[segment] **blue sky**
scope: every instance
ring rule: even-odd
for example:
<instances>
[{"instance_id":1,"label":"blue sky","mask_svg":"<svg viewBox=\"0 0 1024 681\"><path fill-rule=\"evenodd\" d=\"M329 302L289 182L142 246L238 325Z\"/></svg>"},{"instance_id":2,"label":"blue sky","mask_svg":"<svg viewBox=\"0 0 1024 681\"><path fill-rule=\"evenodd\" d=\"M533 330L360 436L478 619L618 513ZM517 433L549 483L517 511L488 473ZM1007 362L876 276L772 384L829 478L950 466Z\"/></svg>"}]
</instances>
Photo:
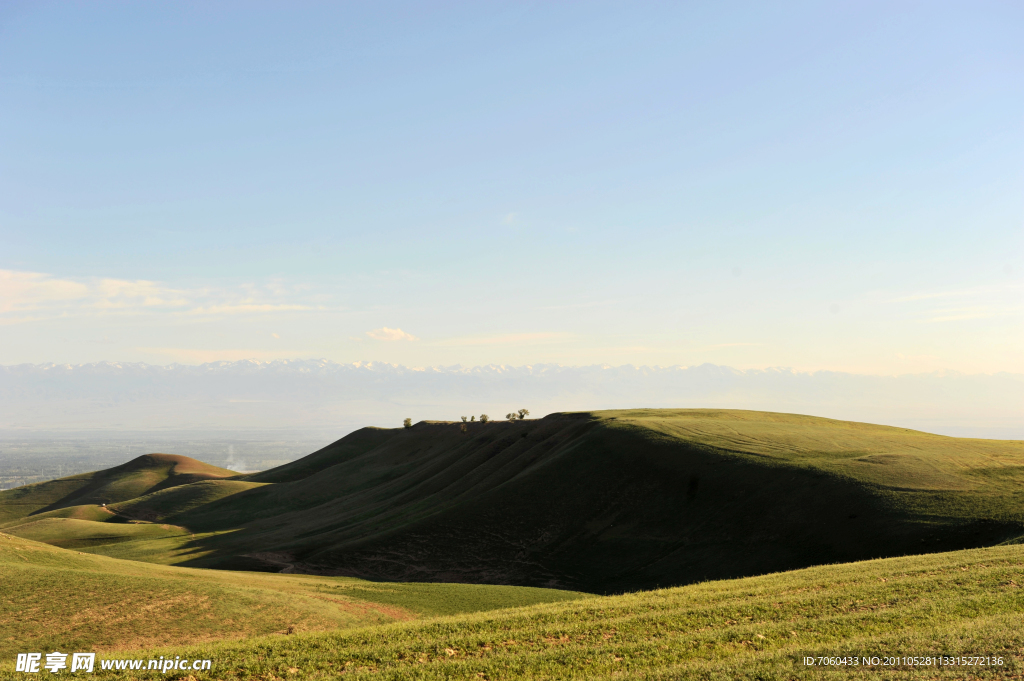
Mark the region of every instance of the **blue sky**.
<instances>
[{"instance_id":1,"label":"blue sky","mask_svg":"<svg viewBox=\"0 0 1024 681\"><path fill-rule=\"evenodd\" d=\"M0 6L0 364L110 360L194 363L219 359L317 357L430 365L540 362L687 365L708 361L744 368L775 366L875 373L1024 371L1024 6L1016 2L652 3L5 3Z\"/></svg>"}]
</instances>

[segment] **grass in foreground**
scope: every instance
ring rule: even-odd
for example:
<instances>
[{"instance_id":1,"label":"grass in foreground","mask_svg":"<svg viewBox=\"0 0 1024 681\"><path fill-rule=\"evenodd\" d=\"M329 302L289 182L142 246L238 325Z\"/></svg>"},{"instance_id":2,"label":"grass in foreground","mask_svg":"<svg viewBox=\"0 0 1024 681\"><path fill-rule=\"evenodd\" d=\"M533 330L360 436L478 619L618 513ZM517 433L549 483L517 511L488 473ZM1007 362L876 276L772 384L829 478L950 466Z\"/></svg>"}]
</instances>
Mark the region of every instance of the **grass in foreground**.
<instances>
[{"instance_id":1,"label":"grass in foreground","mask_svg":"<svg viewBox=\"0 0 1024 681\"><path fill-rule=\"evenodd\" d=\"M314 631L378 624L432 615L457 613L584 597L574 592L499 586L444 584L378 584L352 578L201 570L115 559L58 548L0 532L0 666L25 650L113 651L160 645L178 645L224 639L238 639L289 631ZM160 528L153 525L113 525L117 527ZM48 519L43 523L85 521Z\"/></svg>"},{"instance_id":2,"label":"grass in foreground","mask_svg":"<svg viewBox=\"0 0 1024 681\"><path fill-rule=\"evenodd\" d=\"M265 637L252 640L131 653L137 659L176 656L214 659L211 672L177 672L178 677L205 679L422 679L577 679L632 678L762 679L839 678L869 672L872 678L1021 678L1024 668L1024 546L1000 547L818 567L791 572L654 591L328 633ZM992 655L1003 655L1002 667L925 667L826 668L803 666L804 656L861 656ZM97 678L173 678L176 673L98 672Z\"/></svg>"}]
</instances>

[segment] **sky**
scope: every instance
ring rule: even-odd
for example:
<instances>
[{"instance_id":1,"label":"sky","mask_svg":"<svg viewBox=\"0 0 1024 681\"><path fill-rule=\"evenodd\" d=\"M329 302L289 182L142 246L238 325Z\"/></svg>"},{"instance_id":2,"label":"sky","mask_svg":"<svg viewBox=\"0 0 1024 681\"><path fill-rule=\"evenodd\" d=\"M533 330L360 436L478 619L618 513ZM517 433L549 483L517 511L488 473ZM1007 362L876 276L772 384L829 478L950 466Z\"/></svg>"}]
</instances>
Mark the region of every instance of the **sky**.
<instances>
[{"instance_id":1,"label":"sky","mask_svg":"<svg viewBox=\"0 0 1024 681\"><path fill-rule=\"evenodd\" d=\"M771 367L875 374L1024 372L1024 5L1018 2L640 3L243 3L15 2L0 3L0 364L117 361L195 364L217 360L307 358L430 366L499 364L726 365L744 369Z\"/></svg>"}]
</instances>

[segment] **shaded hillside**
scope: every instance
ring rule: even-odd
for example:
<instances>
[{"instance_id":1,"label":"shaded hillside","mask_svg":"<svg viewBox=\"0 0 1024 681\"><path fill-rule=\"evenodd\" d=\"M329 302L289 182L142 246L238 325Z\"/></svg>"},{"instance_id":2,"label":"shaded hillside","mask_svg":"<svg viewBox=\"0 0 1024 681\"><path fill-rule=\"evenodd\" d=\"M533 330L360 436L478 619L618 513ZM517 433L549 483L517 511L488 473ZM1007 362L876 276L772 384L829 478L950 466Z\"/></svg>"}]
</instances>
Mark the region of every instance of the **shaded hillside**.
<instances>
[{"instance_id":1,"label":"shaded hillside","mask_svg":"<svg viewBox=\"0 0 1024 681\"><path fill-rule=\"evenodd\" d=\"M196 564L255 568L259 564L238 557L258 550L287 554L299 568L394 580L435 580L543 585L597 591L625 590L776 571L811 565L993 544L1024 532L1024 443L957 439L900 429L784 414L704 410L640 410L554 415L533 422L472 424L464 435L459 424L421 423L406 431L396 430L378 444L292 482L264 485L164 519L202 532L241 527L241 531L200 540L212 552ZM369 434L362 430L336 444L339 451L353 441L364 442ZM259 475L272 480L281 470ZM331 463L321 453L310 458Z\"/></svg>"},{"instance_id":2,"label":"shaded hillside","mask_svg":"<svg viewBox=\"0 0 1024 681\"><path fill-rule=\"evenodd\" d=\"M185 456L164 454L148 454L111 469L77 475L30 485L0 492L0 524L35 514L81 505L107 504L131 499L167 488L205 480L224 478L239 475L236 472L216 467Z\"/></svg>"},{"instance_id":3,"label":"shaded hillside","mask_svg":"<svg viewBox=\"0 0 1024 681\"><path fill-rule=\"evenodd\" d=\"M957 439L896 428L785 414L722 410L627 410L550 416L516 423L463 424L422 422L409 429L363 429L300 461L243 479L209 481L166 489L111 506L124 517L157 521L187 528L196 538L167 540L167 560L195 566L256 570L293 570L401 581L446 581L547 586L597 592L625 591L793 569L812 565L991 545L1024 534L1024 442ZM159 545L149 541L146 554L117 554L152 560ZM50 533L60 526L52 522L32 531ZM74 540L85 542L78 523Z\"/></svg>"},{"instance_id":4,"label":"shaded hillside","mask_svg":"<svg viewBox=\"0 0 1024 681\"><path fill-rule=\"evenodd\" d=\"M399 433L399 429L390 429L367 427L356 431L341 439L303 458L275 468L248 476L247 479L256 482L276 483L297 481L338 464L343 463L366 453L380 446Z\"/></svg>"}]
</instances>

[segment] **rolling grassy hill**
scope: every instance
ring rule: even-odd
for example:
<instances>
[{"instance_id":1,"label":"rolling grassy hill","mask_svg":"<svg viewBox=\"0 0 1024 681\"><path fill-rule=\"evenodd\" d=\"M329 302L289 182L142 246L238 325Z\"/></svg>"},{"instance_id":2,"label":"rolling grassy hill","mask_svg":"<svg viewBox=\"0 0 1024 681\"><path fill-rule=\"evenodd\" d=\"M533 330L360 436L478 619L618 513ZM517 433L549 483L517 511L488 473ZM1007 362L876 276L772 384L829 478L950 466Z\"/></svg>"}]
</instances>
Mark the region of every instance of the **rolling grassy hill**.
<instances>
[{"instance_id":1,"label":"rolling grassy hill","mask_svg":"<svg viewBox=\"0 0 1024 681\"><path fill-rule=\"evenodd\" d=\"M14 653L37 649L113 651L158 645L174 645L300 631L317 631L577 598L585 595L545 589L483 585L437 584L377 584L349 578L201 570L121 560L63 549L0 532L0 669L5 669ZM159 530L159 525L105 525L109 529L137 528L143 531ZM89 522L71 519L46 519L43 524Z\"/></svg>"},{"instance_id":2,"label":"rolling grassy hill","mask_svg":"<svg viewBox=\"0 0 1024 681\"><path fill-rule=\"evenodd\" d=\"M332 574L400 581L437 581L547 586L600 593L628 591L787 570L813 565L992 545L1024 535L1024 442L949 438L904 429L794 415L730 410L626 410L557 415L514 423L462 424L422 422L409 429L363 429L299 461L251 476L233 476L227 471L185 485L158 484L109 505L119 520L148 520L189 531L137 536L138 541L99 541L89 548L86 525L63 523L82 549L109 555L202 567ZM59 525L21 526L33 520L17 489L0 494L0 516L9 531L58 543ZM36 513L87 503L87 495L65 493L57 502L39 492ZM131 470L96 472L108 485Z\"/></svg>"},{"instance_id":3,"label":"rolling grassy hill","mask_svg":"<svg viewBox=\"0 0 1024 681\"><path fill-rule=\"evenodd\" d=\"M75 506L107 504L131 499L163 489L204 480L225 478L238 475L232 471L215 467L185 456L162 454L149 454L113 468L30 485L0 492L0 525L31 515Z\"/></svg>"},{"instance_id":4,"label":"rolling grassy hill","mask_svg":"<svg viewBox=\"0 0 1024 681\"><path fill-rule=\"evenodd\" d=\"M616 678L737 680L873 678L878 679L1017 679L1024 673L1024 547L1018 545L818 567L791 572L616 596L609 596L324 633L308 633L98 656L149 660L164 656L214 660L210 672L177 672L195 679L467 679L609 679ZM908 665L906 657L986 657L1001 664L989 666ZM158 672L102 671L97 663L97 678L137 679L162 677ZM858 666L821 667L819 657L857 658ZM814 667L803 664L805 657L817 658Z\"/></svg>"},{"instance_id":5,"label":"rolling grassy hill","mask_svg":"<svg viewBox=\"0 0 1024 681\"><path fill-rule=\"evenodd\" d=\"M211 536L201 543L211 551L195 564L230 566L254 544L287 555L302 568L378 578L545 585L599 592L644 588L783 570L825 563L980 546L1024 534L1024 443L957 439L893 428L790 415L710 410L639 410L551 416L537 421L472 425L465 436L457 424L422 423L409 430L372 434L379 443L353 447L345 440L318 454L301 479L281 468L255 476L254 480L286 479L166 519L205 532L241 527L241 531Z\"/></svg>"}]
</instances>

